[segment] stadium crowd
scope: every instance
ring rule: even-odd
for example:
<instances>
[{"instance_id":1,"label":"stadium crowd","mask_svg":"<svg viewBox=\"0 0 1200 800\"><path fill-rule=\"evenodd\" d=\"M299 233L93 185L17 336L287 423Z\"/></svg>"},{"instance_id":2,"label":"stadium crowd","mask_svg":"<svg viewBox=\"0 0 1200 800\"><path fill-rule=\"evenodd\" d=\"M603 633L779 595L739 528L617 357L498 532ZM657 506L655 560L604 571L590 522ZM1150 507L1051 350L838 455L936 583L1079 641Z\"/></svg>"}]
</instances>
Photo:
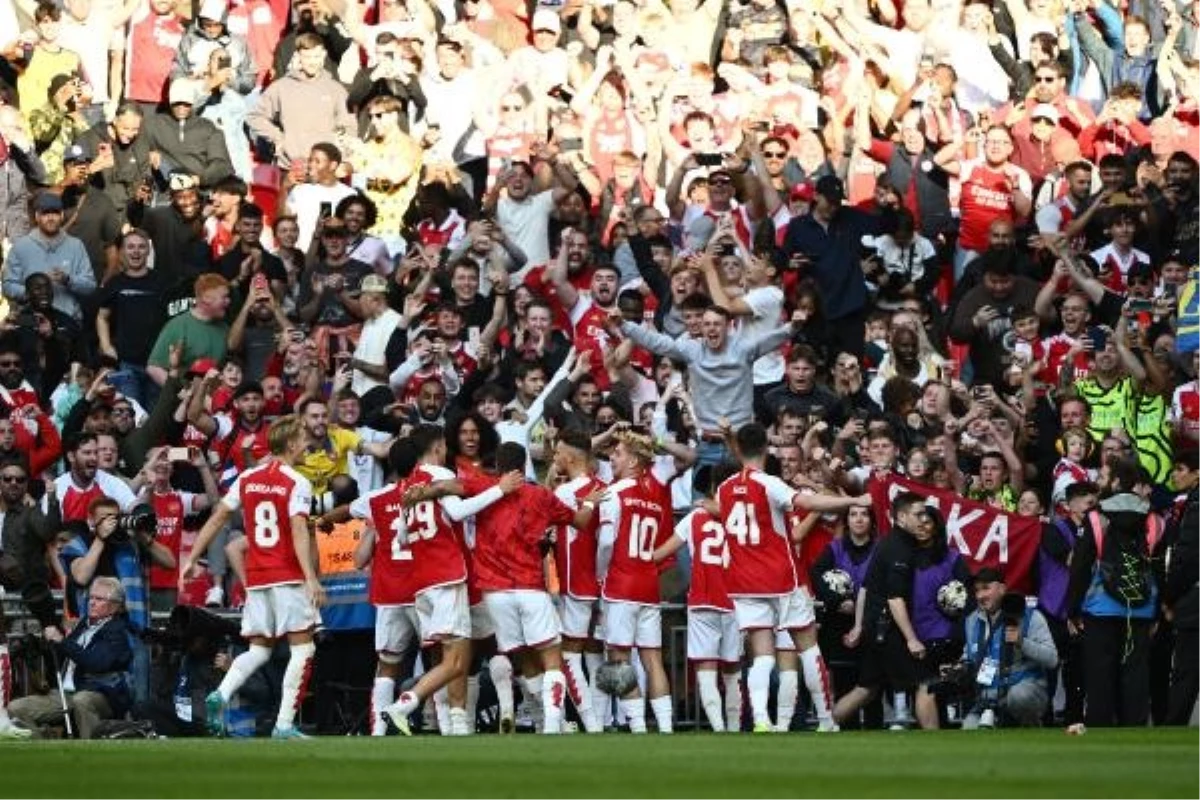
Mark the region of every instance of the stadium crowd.
<instances>
[{"instance_id":1,"label":"stadium crowd","mask_svg":"<svg viewBox=\"0 0 1200 800\"><path fill-rule=\"evenodd\" d=\"M712 730L874 727L907 726L1187 724L1197 697L1198 310L1200 97L1196 4L1179 0L365 0L17 0L0 3L0 575L62 665L60 695L14 697L9 649L0 642L0 739L39 735L70 707L80 736L95 736L104 720L151 717L151 615L195 608L240 609L245 647L211 652L166 715L187 731L232 732L247 682L277 666L265 703L274 736L301 737L295 714L318 655L313 633L350 613L376 632L369 732L406 732L423 703L444 735L475 732L480 683L495 687L500 731L513 730L519 697L541 732L623 726L669 732L688 687L670 684L663 654L663 601L683 600L697 702Z\"/></svg>"}]
</instances>

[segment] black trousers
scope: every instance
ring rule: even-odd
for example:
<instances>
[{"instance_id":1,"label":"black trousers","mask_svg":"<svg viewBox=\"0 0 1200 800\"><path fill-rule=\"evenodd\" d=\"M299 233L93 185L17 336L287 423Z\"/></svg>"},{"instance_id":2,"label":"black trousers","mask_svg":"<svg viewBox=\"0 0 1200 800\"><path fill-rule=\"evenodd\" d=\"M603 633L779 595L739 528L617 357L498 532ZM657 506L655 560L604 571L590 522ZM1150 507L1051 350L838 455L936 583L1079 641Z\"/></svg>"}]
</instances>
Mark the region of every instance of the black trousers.
<instances>
[{"instance_id":1,"label":"black trousers","mask_svg":"<svg viewBox=\"0 0 1200 800\"><path fill-rule=\"evenodd\" d=\"M861 359L864 349L866 309L864 308L834 320L828 320L826 324L829 332L829 347L828 356L831 361L835 358L839 352L847 352Z\"/></svg>"},{"instance_id":2,"label":"black trousers","mask_svg":"<svg viewBox=\"0 0 1200 800\"><path fill-rule=\"evenodd\" d=\"M1173 668L1170 686L1170 696L1166 724L1182 726L1188 725L1200 688L1200 631L1194 627L1177 628Z\"/></svg>"},{"instance_id":3,"label":"black trousers","mask_svg":"<svg viewBox=\"0 0 1200 800\"><path fill-rule=\"evenodd\" d=\"M1082 638L1082 647L1085 664L1084 683L1086 694L1085 724L1093 727L1116 726L1146 726L1149 717L1150 681L1150 636L1152 620L1085 616Z\"/></svg>"},{"instance_id":4,"label":"black trousers","mask_svg":"<svg viewBox=\"0 0 1200 800\"><path fill-rule=\"evenodd\" d=\"M1049 679L1048 694L1050 698L1054 697L1061 676L1065 698L1063 720L1064 726L1084 722L1084 663L1080 638L1070 636L1066 622L1047 617L1048 625L1058 653L1060 669L1050 672ZM1049 716L1053 714L1052 706L1048 711ZM1048 720L1047 724L1052 724L1053 720Z\"/></svg>"}]
</instances>

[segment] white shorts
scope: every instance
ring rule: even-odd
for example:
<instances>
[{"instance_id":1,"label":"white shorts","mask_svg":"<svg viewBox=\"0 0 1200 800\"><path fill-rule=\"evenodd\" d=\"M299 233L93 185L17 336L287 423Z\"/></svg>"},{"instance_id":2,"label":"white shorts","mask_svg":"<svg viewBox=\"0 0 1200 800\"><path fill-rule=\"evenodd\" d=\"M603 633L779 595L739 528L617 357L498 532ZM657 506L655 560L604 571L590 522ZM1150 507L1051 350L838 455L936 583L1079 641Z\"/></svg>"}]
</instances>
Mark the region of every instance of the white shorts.
<instances>
[{"instance_id":1,"label":"white shorts","mask_svg":"<svg viewBox=\"0 0 1200 800\"><path fill-rule=\"evenodd\" d=\"M581 599L563 595L559 597L559 614L561 623L562 635L567 638L585 640L593 637L593 628L592 623L599 604L597 599Z\"/></svg>"},{"instance_id":2,"label":"white shorts","mask_svg":"<svg viewBox=\"0 0 1200 800\"><path fill-rule=\"evenodd\" d=\"M495 627L484 601L480 602L470 606L471 640L483 640L495 636Z\"/></svg>"},{"instance_id":3,"label":"white shorts","mask_svg":"<svg viewBox=\"0 0 1200 800\"><path fill-rule=\"evenodd\" d=\"M309 630L320 624L320 616L316 607L308 600L303 583L294 583L247 590L242 616L241 636L246 637L257 636L277 638L290 634Z\"/></svg>"},{"instance_id":4,"label":"white shorts","mask_svg":"<svg viewBox=\"0 0 1200 800\"><path fill-rule=\"evenodd\" d=\"M759 597L741 597L733 598L738 626L743 631L759 629L781 630L786 631L808 627L815 622L814 606L811 596L806 588L798 588L786 595Z\"/></svg>"},{"instance_id":5,"label":"white shorts","mask_svg":"<svg viewBox=\"0 0 1200 800\"><path fill-rule=\"evenodd\" d=\"M731 612L724 612L711 609L689 609L687 613L687 658L692 661L719 661L727 663L739 663L741 652L741 634L737 626L735 615Z\"/></svg>"},{"instance_id":6,"label":"white shorts","mask_svg":"<svg viewBox=\"0 0 1200 800\"><path fill-rule=\"evenodd\" d=\"M419 627L415 607L411 605L405 606L385 606L376 608L375 637L375 652L399 657L404 654L415 644L419 642Z\"/></svg>"},{"instance_id":7,"label":"white shorts","mask_svg":"<svg viewBox=\"0 0 1200 800\"><path fill-rule=\"evenodd\" d=\"M415 604L421 640L430 643L445 639L469 638L471 633L471 624L466 583L462 582L448 585L429 588L417 594Z\"/></svg>"},{"instance_id":8,"label":"white shorts","mask_svg":"<svg viewBox=\"0 0 1200 800\"><path fill-rule=\"evenodd\" d=\"M604 600L603 604L605 640L609 646L620 648L662 648L661 614L659 606L638 604L629 602Z\"/></svg>"},{"instance_id":9,"label":"white shorts","mask_svg":"<svg viewBox=\"0 0 1200 800\"><path fill-rule=\"evenodd\" d=\"M796 647L790 631L785 629L778 629L776 633L775 647L776 651L795 651Z\"/></svg>"},{"instance_id":10,"label":"white shorts","mask_svg":"<svg viewBox=\"0 0 1200 800\"><path fill-rule=\"evenodd\" d=\"M484 596L485 603L494 625L498 652L509 653L526 647L537 649L559 642L559 621L549 594L538 590L488 591Z\"/></svg>"}]
</instances>

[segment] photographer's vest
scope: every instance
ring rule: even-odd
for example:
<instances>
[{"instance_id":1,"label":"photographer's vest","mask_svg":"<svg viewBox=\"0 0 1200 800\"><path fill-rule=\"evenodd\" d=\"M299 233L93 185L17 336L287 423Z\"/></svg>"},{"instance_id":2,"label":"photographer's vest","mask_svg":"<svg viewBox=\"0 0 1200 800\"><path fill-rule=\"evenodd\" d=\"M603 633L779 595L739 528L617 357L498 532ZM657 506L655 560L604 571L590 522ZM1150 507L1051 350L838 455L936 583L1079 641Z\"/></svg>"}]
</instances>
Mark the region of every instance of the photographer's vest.
<instances>
[{"instance_id":1,"label":"photographer's vest","mask_svg":"<svg viewBox=\"0 0 1200 800\"><path fill-rule=\"evenodd\" d=\"M1026 679L1044 679L1044 674L1039 670L1026 669L1020 670L1003 670L1004 624L990 625L984 613L978 612L975 623L968 632L965 653L967 659L977 670L986 658L998 667L995 672L995 676L987 688L994 689L1012 686ZM1026 606L1023 615L1020 635L1023 640L1029 628L1033 610Z\"/></svg>"},{"instance_id":2,"label":"photographer's vest","mask_svg":"<svg viewBox=\"0 0 1200 800\"><path fill-rule=\"evenodd\" d=\"M837 537L829 544L835 566L850 576L852 583L852 592L851 597L856 597L858 591L862 586L874 558L876 547L876 540L872 540L869 545L866 557L857 563L853 560L850 548L843 537Z\"/></svg>"},{"instance_id":3,"label":"photographer's vest","mask_svg":"<svg viewBox=\"0 0 1200 800\"><path fill-rule=\"evenodd\" d=\"M957 549L953 547L947 547L947 552L941 561L915 570L910 615L915 634L923 642L953 638L956 626L955 622L944 614L940 609L937 598L938 590L953 578L955 565L961 557Z\"/></svg>"},{"instance_id":4,"label":"photographer's vest","mask_svg":"<svg viewBox=\"0 0 1200 800\"><path fill-rule=\"evenodd\" d=\"M1049 617L1063 622L1067 616L1067 598L1069 583L1069 566L1065 563L1060 563L1048 554L1044 548L1039 548L1038 559L1038 607ZM1067 545L1069 550L1073 550L1077 535L1073 527L1073 523L1063 518L1057 518L1051 526L1055 532Z\"/></svg>"},{"instance_id":5,"label":"photographer's vest","mask_svg":"<svg viewBox=\"0 0 1200 800\"><path fill-rule=\"evenodd\" d=\"M1171 440L1171 430L1167 423L1168 419L1168 401L1162 394L1139 394L1133 402L1133 427L1131 431L1140 462L1150 476L1152 483L1165 484L1170 476L1174 460L1174 452Z\"/></svg>"}]
</instances>

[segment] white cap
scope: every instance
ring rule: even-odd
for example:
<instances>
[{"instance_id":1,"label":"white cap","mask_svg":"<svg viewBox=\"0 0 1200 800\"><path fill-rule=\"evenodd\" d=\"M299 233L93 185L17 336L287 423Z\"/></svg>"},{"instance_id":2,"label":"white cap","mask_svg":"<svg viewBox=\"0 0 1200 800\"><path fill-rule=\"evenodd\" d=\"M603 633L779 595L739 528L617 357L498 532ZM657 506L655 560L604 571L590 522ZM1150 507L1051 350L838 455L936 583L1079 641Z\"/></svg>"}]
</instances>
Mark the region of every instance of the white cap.
<instances>
[{"instance_id":1,"label":"white cap","mask_svg":"<svg viewBox=\"0 0 1200 800\"><path fill-rule=\"evenodd\" d=\"M225 21L228 8L226 0L202 0L198 11L197 18L207 19L224 22Z\"/></svg>"},{"instance_id":2,"label":"white cap","mask_svg":"<svg viewBox=\"0 0 1200 800\"><path fill-rule=\"evenodd\" d=\"M1057 125L1061 117L1056 109L1052 104L1036 104L1030 114L1030 120L1042 118L1050 120Z\"/></svg>"},{"instance_id":3,"label":"white cap","mask_svg":"<svg viewBox=\"0 0 1200 800\"><path fill-rule=\"evenodd\" d=\"M546 30L555 32L556 34L561 33L561 21L559 15L555 12L551 10L542 8L538 10L532 17L531 28L532 31Z\"/></svg>"},{"instance_id":4,"label":"white cap","mask_svg":"<svg viewBox=\"0 0 1200 800\"><path fill-rule=\"evenodd\" d=\"M197 81L185 77L181 77L172 81L170 85L168 94L169 104L185 103L190 105L194 105L199 95L199 87Z\"/></svg>"}]
</instances>

